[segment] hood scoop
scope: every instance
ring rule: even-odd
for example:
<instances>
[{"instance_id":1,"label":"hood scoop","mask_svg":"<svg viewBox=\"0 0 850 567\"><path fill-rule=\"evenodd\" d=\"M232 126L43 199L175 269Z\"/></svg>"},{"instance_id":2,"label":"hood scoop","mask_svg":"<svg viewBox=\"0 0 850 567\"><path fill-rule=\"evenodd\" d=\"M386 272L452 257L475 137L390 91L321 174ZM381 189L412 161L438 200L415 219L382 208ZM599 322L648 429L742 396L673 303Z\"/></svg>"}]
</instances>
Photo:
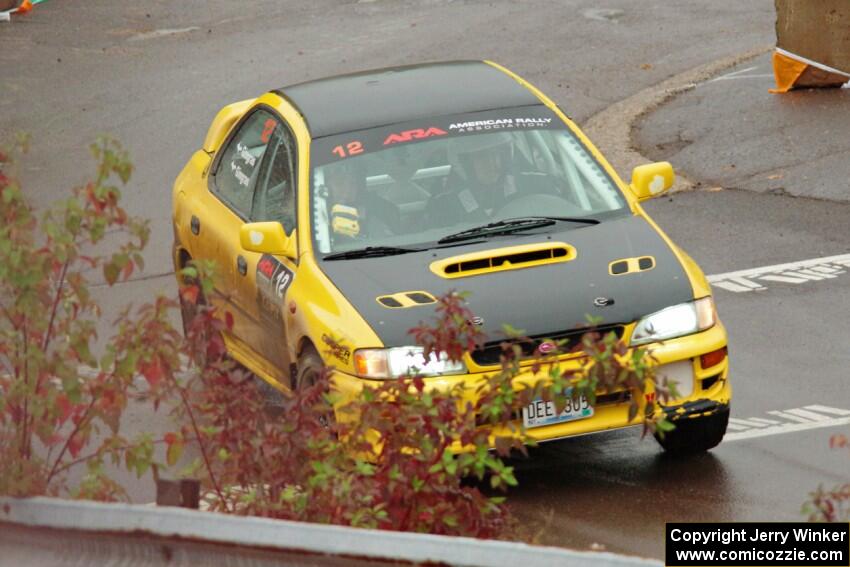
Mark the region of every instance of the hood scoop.
<instances>
[{"instance_id":1,"label":"hood scoop","mask_svg":"<svg viewBox=\"0 0 850 567\"><path fill-rule=\"evenodd\" d=\"M395 294L376 297L377 302L383 306L392 309L414 307L418 305L425 305L437 302L437 300L433 295L425 291L412 291L408 292L400 292Z\"/></svg>"},{"instance_id":2,"label":"hood scoop","mask_svg":"<svg viewBox=\"0 0 850 567\"><path fill-rule=\"evenodd\" d=\"M451 279L533 267L544 265L571 261L576 258L576 251L574 247L568 244L560 242L537 243L476 252L435 261L429 265L431 271L442 278Z\"/></svg>"}]
</instances>

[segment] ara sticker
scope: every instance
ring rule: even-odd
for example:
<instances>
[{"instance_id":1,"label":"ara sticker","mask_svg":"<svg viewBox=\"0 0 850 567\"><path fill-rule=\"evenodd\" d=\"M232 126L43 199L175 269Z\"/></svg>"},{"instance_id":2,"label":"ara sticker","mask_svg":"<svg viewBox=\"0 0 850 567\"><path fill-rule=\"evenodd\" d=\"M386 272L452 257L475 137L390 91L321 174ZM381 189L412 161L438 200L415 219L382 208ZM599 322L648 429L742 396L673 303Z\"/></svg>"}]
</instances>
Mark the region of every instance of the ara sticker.
<instances>
[{"instance_id":1,"label":"ara sticker","mask_svg":"<svg viewBox=\"0 0 850 567\"><path fill-rule=\"evenodd\" d=\"M439 128L433 127L425 129L415 129L403 131L404 132L390 134L384 141L383 145L388 145L403 142L408 142L417 139L422 139L434 136L442 136L447 134L447 132Z\"/></svg>"}]
</instances>

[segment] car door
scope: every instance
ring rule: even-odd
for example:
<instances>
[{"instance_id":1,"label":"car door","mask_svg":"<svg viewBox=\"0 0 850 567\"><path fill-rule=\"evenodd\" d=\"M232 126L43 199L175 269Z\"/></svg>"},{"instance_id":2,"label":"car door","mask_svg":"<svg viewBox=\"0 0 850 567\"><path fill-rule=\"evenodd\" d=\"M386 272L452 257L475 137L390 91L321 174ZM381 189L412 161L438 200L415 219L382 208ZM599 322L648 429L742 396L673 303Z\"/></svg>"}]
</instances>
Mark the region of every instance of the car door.
<instances>
[{"instance_id":1,"label":"car door","mask_svg":"<svg viewBox=\"0 0 850 567\"><path fill-rule=\"evenodd\" d=\"M258 258L255 270L256 284L254 289L245 288L241 293L246 293L246 301L255 301L257 317L254 323L260 333L256 343L264 359L280 373L287 371L290 363L287 345L288 340L284 316L288 290L295 277L298 264L295 260L281 256L263 254ZM289 237L297 227L296 220L297 177L296 172L296 139L289 127L282 122L277 122L269 143L255 189L251 217L251 222L279 222Z\"/></svg>"},{"instance_id":2,"label":"car door","mask_svg":"<svg viewBox=\"0 0 850 567\"><path fill-rule=\"evenodd\" d=\"M209 188L212 198L207 200L201 217L199 258L215 260L217 268L213 301L233 317L233 328L226 337L229 350L250 367L255 367L260 330L256 328L257 302L246 297L246 289L256 289L256 265L261 255L243 250L240 244L239 233L241 226L250 219L257 184L266 152L277 121L272 111L261 107L248 114L234 129L220 151L212 167Z\"/></svg>"}]
</instances>

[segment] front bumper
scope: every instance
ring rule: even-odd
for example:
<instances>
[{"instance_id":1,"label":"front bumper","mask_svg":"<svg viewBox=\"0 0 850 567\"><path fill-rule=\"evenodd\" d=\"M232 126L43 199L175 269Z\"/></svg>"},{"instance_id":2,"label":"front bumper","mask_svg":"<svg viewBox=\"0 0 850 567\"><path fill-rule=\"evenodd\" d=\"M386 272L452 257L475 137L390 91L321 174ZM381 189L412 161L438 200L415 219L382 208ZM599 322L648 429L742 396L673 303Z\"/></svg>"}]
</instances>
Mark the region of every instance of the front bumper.
<instances>
[{"instance_id":1,"label":"front bumper","mask_svg":"<svg viewBox=\"0 0 850 567\"><path fill-rule=\"evenodd\" d=\"M727 344L727 333L719 321L714 327L703 332L647 346L658 364L657 374L661 375L665 368L675 369L678 376L686 376L690 367L691 385L681 383L680 389L689 393L661 408L673 420L708 415L729 406L732 393L728 378L728 357L708 368L701 368L700 355L724 348ZM640 424L640 411L637 418L629 420L629 409L630 401L626 400L616 403L598 404L594 409L594 415L588 418L527 429L526 435L536 441L546 441L628 427ZM357 397L365 385L377 386L381 382L367 380L335 370L331 378L333 387L339 394L335 407L340 408ZM457 384L465 385L466 397L472 400L476 385L486 376L496 371L474 372L460 375L426 378L426 388L432 390L449 390ZM516 388L546 380L544 373L532 374L530 369L526 369L515 378ZM577 361L567 359L560 363L562 368L578 367ZM646 400L638 400L642 407ZM342 415L338 414L338 419L347 419ZM495 430L494 436L503 432Z\"/></svg>"}]
</instances>

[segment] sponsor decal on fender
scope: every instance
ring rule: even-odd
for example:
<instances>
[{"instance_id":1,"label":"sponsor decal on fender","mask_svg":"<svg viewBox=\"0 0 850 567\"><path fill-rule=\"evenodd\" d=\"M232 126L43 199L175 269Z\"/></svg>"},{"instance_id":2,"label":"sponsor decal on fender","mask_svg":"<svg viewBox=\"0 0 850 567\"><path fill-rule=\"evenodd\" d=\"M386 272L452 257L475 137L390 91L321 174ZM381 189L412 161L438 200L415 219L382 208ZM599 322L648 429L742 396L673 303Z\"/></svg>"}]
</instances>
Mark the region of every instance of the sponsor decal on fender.
<instances>
[{"instance_id":1,"label":"sponsor decal on fender","mask_svg":"<svg viewBox=\"0 0 850 567\"><path fill-rule=\"evenodd\" d=\"M348 364L350 359L350 348L339 343L326 334L322 334L322 341L327 345L331 355L343 362L344 364Z\"/></svg>"}]
</instances>

